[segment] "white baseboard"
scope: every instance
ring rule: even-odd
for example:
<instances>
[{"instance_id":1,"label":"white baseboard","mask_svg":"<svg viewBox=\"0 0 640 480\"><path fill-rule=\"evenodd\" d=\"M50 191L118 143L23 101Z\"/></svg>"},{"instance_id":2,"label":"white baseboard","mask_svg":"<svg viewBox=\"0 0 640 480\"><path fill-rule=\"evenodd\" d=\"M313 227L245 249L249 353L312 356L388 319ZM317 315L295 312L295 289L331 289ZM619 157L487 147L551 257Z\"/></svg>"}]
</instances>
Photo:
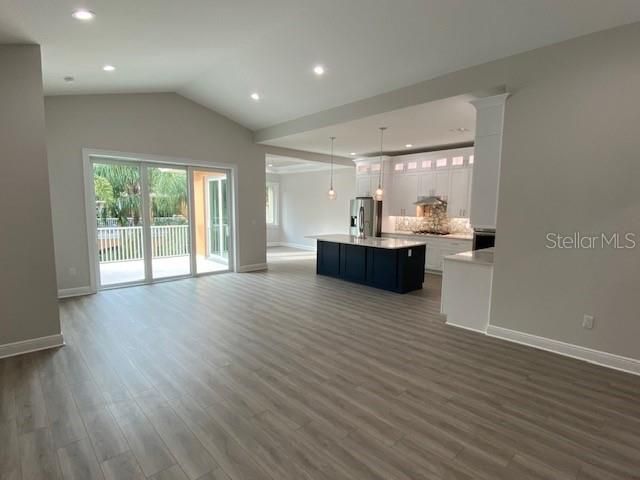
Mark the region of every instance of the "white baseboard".
<instances>
[{"instance_id":1,"label":"white baseboard","mask_svg":"<svg viewBox=\"0 0 640 480\"><path fill-rule=\"evenodd\" d=\"M84 287L79 287L64 289L58 289L58 299L80 296L89 295L94 293L90 286L82 286Z\"/></svg>"},{"instance_id":2,"label":"white baseboard","mask_svg":"<svg viewBox=\"0 0 640 480\"><path fill-rule=\"evenodd\" d=\"M2 345L0 345L0 358L4 358L42 350L62 346L65 344L62 333L53 335L26 340Z\"/></svg>"},{"instance_id":3,"label":"white baseboard","mask_svg":"<svg viewBox=\"0 0 640 480\"><path fill-rule=\"evenodd\" d=\"M237 270L238 273L244 273L258 271L266 270L269 268L268 267L267 263L261 263L259 264L255 264L239 266Z\"/></svg>"},{"instance_id":4,"label":"white baseboard","mask_svg":"<svg viewBox=\"0 0 640 480\"><path fill-rule=\"evenodd\" d=\"M268 242L266 247L286 247L293 248L310 251L317 251L317 247L316 246L312 246L287 242Z\"/></svg>"},{"instance_id":5,"label":"white baseboard","mask_svg":"<svg viewBox=\"0 0 640 480\"><path fill-rule=\"evenodd\" d=\"M460 325L453 323L452 323L447 320L445 323L447 325L478 333L484 334L488 333L485 330L473 328L468 326ZM441 312L441 314L445 315L446 316L447 315Z\"/></svg>"},{"instance_id":6,"label":"white baseboard","mask_svg":"<svg viewBox=\"0 0 640 480\"><path fill-rule=\"evenodd\" d=\"M525 345L606 367L637 375L640 375L640 360L638 360L563 342L530 334L504 328L489 324L486 334L490 336Z\"/></svg>"},{"instance_id":7,"label":"white baseboard","mask_svg":"<svg viewBox=\"0 0 640 480\"><path fill-rule=\"evenodd\" d=\"M310 251L314 251L314 253L317 249L316 246L311 246L302 244L298 244L286 242L280 242L280 246Z\"/></svg>"}]
</instances>

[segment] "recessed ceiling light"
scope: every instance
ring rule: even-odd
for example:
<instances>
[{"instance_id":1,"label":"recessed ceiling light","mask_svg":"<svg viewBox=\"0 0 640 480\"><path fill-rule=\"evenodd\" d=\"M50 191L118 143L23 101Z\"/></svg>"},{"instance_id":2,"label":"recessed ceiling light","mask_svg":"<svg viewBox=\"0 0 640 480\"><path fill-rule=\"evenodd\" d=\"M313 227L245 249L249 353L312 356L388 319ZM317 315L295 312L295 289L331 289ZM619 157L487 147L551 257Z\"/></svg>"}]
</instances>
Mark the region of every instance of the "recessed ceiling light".
<instances>
[{"instance_id":1,"label":"recessed ceiling light","mask_svg":"<svg viewBox=\"0 0 640 480\"><path fill-rule=\"evenodd\" d=\"M89 10L85 9L77 9L72 13L72 17L78 20L84 21L88 21L93 19L95 17L95 13Z\"/></svg>"},{"instance_id":2,"label":"recessed ceiling light","mask_svg":"<svg viewBox=\"0 0 640 480\"><path fill-rule=\"evenodd\" d=\"M414 145L409 143L404 146L407 148L412 148L413 146Z\"/></svg>"},{"instance_id":3,"label":"recessed ceiling light","mask_svg":"<svg viewBox=\"0 0 640 480\"><path fill-rule=\"evenodd\" d=\"M255 92L250 95L251 99L256 100L254 101L259 101L261 97L260 96L257 92Z\"/></svg>"},{"instance_id":4,"label":"recessed ceiling light","mask_svg":"<svg viewBox=\"0 0 640 480\"><path fill-rule=\"evenodd\" d=\"M104 71L109 72L115 71L116 68L112 65L106 64L108 65L104 65L103 68Z\"/></svg>"},{"instance_id":5,"label":"recessed ceiling light","mask_svg":"<svg viewBox=\"0 0 640 480\"><path fill-rule=\"evenodd\" d=\"M355 156L356 154L356 152L351 152L350 154L351 156Z\"/></svg>"},{"instance_id":6,"label":"recessed ceiling light","mask_svg":"<svg viewBox=\"0 0 640 480\"><path fill-rule=\"evenodd\" d=\"M325 72L325 68L321 65L316 65L313 69L314 73L319 76L323 75Z\"/></svg>"},{"instance_id":7,"label":"recessed ceiling light","mask_svg":"<svg viewBox=\"0 0 640 480\"><path fill-rule=\"evenodd\" d=\"M64 79L64 81L70 83L75 81L73 80L75 80L73 76L65 76Z\"/></svg>"}]
</instances>

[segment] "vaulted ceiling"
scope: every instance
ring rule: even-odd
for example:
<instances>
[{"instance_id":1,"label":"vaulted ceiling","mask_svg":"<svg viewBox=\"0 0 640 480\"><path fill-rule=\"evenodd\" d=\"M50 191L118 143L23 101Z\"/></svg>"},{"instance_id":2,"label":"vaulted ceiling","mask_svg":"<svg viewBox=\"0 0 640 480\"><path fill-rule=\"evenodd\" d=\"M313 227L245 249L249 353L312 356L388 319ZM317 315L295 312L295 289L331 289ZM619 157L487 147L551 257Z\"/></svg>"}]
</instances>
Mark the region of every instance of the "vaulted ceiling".
<instances>
[{"instance_id":1,"label":"vaulted ceiling","mask_svg":"<svg viewBox=\"0 0 640 480\"><path fill-rule=\"evenodd\" d=\"M1 0L0 5L0 43L36 42L42 45L45 92L50 95L92 93L176 91L254 130L368 97L464 68L577 36L640 20L640 3L636 0L233 0ZM96 13L94 20L84 23L71 18L71 12L80 5ZM325 66L326 74L316 77L312 68L319 63ZM113 64L117 69L111 73L102 70L104 64ZM249 99L252 92L260 93L260 102ZM74 82L64 82L64 76L74 76Z\"/></svg>"}]
</instances>

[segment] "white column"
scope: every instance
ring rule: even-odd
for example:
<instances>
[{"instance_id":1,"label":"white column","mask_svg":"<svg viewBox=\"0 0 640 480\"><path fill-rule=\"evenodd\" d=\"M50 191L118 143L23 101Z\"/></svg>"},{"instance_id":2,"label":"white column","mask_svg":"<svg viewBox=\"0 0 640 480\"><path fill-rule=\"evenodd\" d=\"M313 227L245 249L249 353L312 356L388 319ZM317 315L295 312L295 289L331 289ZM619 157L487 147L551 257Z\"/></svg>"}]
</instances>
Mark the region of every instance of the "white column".
<instances>
[{"instance_id":1,"label":"white column","mask_svg":"<svg viewBox=\"0 0 640 480\"><path fill-rule=\"evenodd\" d=\"M496 225L499 188L500 166L501 160L505 103L510 94L507 93L478 99L471 102L476 109L476 130L474 160L470 208L470 222L472 227L478 229L495 229Z\"/></svg>"}]
</instances>

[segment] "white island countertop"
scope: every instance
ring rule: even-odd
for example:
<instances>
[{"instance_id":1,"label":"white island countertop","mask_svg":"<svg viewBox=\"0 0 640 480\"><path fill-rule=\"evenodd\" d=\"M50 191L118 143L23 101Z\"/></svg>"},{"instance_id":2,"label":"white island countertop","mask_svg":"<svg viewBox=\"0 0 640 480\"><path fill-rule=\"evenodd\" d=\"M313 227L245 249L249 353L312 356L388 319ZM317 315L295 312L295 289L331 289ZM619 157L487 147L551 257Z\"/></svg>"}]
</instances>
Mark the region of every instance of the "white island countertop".
<instances>
[{"instance_id":1,"label":"white island countertop","mask_svg":"<svg viewBox=\"0 0 640 480\"><path fill-rule=\"evenodd\" d=\"M448 260L461 262L474 264L483 265L493 266L494 260L494 248L488 248L484 249L464 252L453 255L448 256L443 259Z\"/></svg>"},{"instance_id":2,"label":"white island countertop","mask_svg":"<svg viewBox=\"0 0 640 480\"><path fill-rule=\"evenodd\" d=\"M308 236L304 238L312 238L321 241L369 247L388 249L399 249L408 248L426 245L426 241L392 238L371 237L361 238L344 234L329 234L325 235L318 235Z\"/></svg>"}]
</instances>

